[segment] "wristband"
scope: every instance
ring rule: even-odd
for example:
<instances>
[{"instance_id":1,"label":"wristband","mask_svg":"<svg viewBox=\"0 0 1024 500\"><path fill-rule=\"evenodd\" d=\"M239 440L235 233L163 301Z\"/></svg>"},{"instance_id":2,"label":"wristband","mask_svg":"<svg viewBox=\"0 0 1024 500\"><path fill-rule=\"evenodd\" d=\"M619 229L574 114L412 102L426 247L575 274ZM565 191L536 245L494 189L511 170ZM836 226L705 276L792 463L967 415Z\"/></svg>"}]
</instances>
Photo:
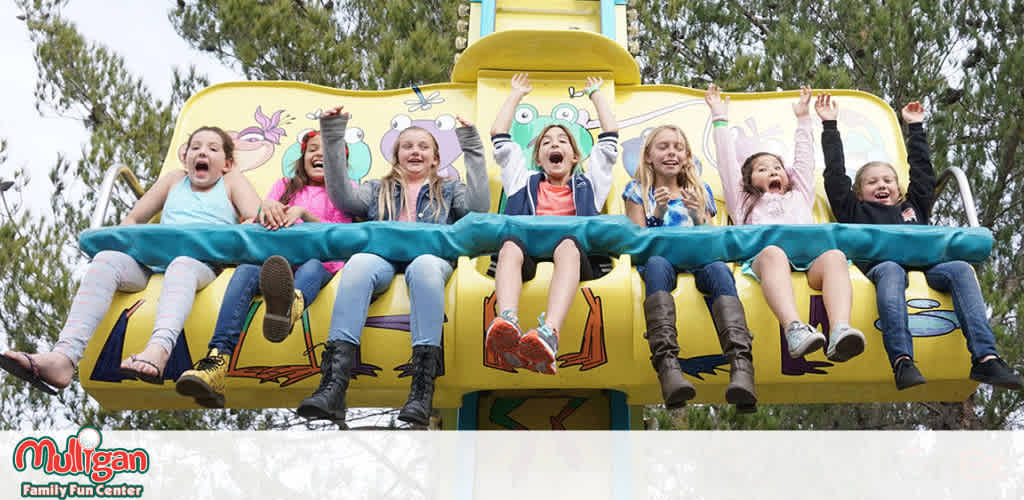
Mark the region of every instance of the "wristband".
<instances>
[{"instance_id":1,"label":"wristband","mask_svg":"<svg viewBox=\"0 0 1024 500\"><path fill-rule=\"evenodd\" d=\"M728 121L726 120L720 120L722 119L713 121L713 126L714 128L718 128L727 127L728 125Z\"/></svg>"},{"instance_id":2,"label":"wristband","mask_svg":"<svg viewBox=\"0 0 1024 500\"><path fill-rule=\"evenodd\" d=\"M599 90L600 90L600 86L596 84L596 86L586 88L584 91L588 98L595 92Z\"/></svg>"}]
</instances>

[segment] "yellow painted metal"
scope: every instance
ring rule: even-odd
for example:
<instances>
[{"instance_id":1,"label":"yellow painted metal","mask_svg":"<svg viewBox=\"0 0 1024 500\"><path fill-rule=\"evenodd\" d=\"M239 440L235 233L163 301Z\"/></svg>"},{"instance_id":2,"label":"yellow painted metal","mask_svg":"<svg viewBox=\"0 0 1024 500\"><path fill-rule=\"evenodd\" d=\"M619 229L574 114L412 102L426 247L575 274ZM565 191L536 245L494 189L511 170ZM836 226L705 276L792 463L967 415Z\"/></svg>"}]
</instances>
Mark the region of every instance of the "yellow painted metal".
<instances>
[{"instance_id":1,"label":"yellow painted metal","mask_svg":"<svg viewBox=\"0 0 1024 500\"><path fill-rule=\"evenodd\" d=\"M480 70L499 70L532 72L549 71L612 72L618 85L638 85L642 81L637 64L623 46L599 34L581 31L517 30L497 32L481 38L467 48L459 57L452 72L452 82L474 82Z\"/></svg>"},{"instance_id":2,"label":"yellow painted metal","mask_svg":"<svg viewBox=\"0 0 1024 500\"><path fill-rule=\"evenodd\" d=\"M569 105L580 134L598 135L594 105L580 93L588 74L605 77L604 96L614 101L620 132L620 155L605 213L624 214L621 192L630 178L645 133L660 123L681 125L703 170L703 179L713 187L720 213L715 224L727 223L703 90L664 85L641 85L636 64L620 45L592 32L513 30L496 33L472 43L456 66L451 83L375 92L341 90L294 82L244 82L215 85L196 94L182 108L162 172L182 168L178 155L192 129L212 123L236 133L238 165L264 194L287 168L286 160L305 130L318 127L319 112L342 103L353 115L350 126L353 167L366 166L362 180L379 177L388 170L387 136L406 124L434 125L446 164L465 177L451 125L456 114L476 122L484 137L508 92L510 78L516 71L530 71L534 90L525 100L542 118ZM630 405L659 403L661 397L644 338L643 285L628 254L615 259L611 274L581 285L561 334L560 367L556 376L510 371L484 355L482 330L493 315L494 280L485 274L489 257L461 258L447 287L444 334L445 375L439 379L434 404L440 408L458 407L465 393L488 390L611 389L626 392ZM759 285L736 270L737 285L753 334L759 398L766 403L962 400L977 386L966 378L970 362L959 329L914 339L917 358L928 383L905 391L896 391L877 327L873 286L851 266L854 288L853 324L867 335L867 352L844 365L827 363L821 351L792 362L782 350L778 323L764 301ZM260 333L263 308L257 306L250 325L233 357L227 383L228 407L294 407L319 381L318 364L338 283L335 276L307 312L307 323L281 344L269 344ZM151 331L162 276L156 275L143 292L118 295L87 350L79 370L84 388L106 408L192 408L192 400L175 395L172 382L157 387L140 382L103 380L96 363L105 345L124 357L142 349ZM399 406L405 401L409 383L398 368L410 358L409 332L381 327L383 318L408 314L408 295L401 275L371 306L369 316L379 321L365 330L361 356L364 372L353 381L347 398L352 406ZM906 151L894 112L878 98L857 91L831 90L840 103L846 160L852 169L868 160L885 159L896 166L903 186L907 185ZM722 402L728 367L712 358L721 353L707 306L689 274L681 274L675 291L682 358L704 358L705 370L696 370L697 402ZM731 123L741 151L771 150L791 162L795 124L791 106L797 91L729 95ZM192 362L203 357L232 271L228 269L198 295L183 336ZM552 266L542 262L536 279L524 285L520 314L524 328L531 328L545 308ZM918 299L910 313L952 311L950 296L928 290L921 273L911 273L907 299ZM821 183L820 123L815 119L817 201L814 212L819 222L833 221ZM809 289L802 273L792 274L799 312L808 320L821 295ZM492 212L499 206L501 186L489 141L484 141L491 182ZM123 342L110 335L121 316L130 312ZM364 152L365 163L355 161Z\"/></svg>"}]
</instances>

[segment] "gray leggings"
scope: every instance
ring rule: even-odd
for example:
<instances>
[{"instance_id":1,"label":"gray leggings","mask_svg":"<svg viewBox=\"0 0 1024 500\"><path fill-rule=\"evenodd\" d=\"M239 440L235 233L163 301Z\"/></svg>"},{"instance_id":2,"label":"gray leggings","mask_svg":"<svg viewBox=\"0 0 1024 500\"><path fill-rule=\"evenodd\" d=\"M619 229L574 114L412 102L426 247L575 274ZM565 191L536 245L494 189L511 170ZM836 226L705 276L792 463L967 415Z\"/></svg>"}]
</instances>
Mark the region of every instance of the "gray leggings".
<instances>
[{"instance_id":1,"label":"gray leggings","mask_svg":"<svg viewBox=\"0 0 1024 500\"><path fill-rule=\"evenodd\" d=\"M75 296L67 319L53 350L64 354L77 365L92 335L108 311L115 291L136 292L143 290L149 282L150 271L126 254L115 251L100 251L90 264ZM170 354L191 310L196 292L210 284L216 276L209 266L195 259L182 256L174 259L166 269L153 330L149 343L158 345Z\"/></svg>"}]
</instances>

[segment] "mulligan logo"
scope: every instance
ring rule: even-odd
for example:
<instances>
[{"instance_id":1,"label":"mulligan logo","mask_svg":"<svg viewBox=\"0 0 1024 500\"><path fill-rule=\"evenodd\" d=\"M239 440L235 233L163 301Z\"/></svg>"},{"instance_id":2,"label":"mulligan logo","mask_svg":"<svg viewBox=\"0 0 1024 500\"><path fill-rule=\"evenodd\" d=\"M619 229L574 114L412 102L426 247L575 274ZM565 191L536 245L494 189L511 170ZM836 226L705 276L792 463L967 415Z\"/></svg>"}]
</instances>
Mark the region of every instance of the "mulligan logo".
<instances>
[{"instance_id":1,"label":"mulligan logo","mask_svg":"<svg viewBox=\"0 0 1024 500\"><path fill-rule=\"evenodd\" d=\"M86 476L90 482L84 484L51 482L46 484L21 483L21 497L52 497L57 498L80 497L141 497L143 489L142 485L108 484L119 473L144 473L148 471L150 460L148 452L142 449L129 450L116 448L110 449L101 449L102 435L96 427L86 426L80 429L76 435L68 436L64 450L60 450L56 441L49 436L22 439L13 451L13 463L16 470L23 471L29 467L40 470L49 475L66 476Z\"/></svg>"}]
</instances>

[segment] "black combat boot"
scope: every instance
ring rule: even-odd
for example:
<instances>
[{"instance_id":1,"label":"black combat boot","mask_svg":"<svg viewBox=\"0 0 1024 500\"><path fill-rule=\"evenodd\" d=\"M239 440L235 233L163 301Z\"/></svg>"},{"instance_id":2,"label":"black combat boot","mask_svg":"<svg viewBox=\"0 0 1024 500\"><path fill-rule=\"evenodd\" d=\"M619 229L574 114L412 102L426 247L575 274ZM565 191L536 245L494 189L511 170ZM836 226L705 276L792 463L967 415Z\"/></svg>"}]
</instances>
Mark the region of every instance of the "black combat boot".
<instances>
[{"instance_id":1,"label":"black combat boot","mask_svg":"<svg viewBox=\"0 0 1024 500\"><path fill-rule=\"evenodd\" d=\"M412 358L413 372L410 393L408 400L401 410L398 416L399 420L416 425L427 426L432 410L432 401L434 390L434 380L442 372L441 350L439 346L419 345L413 347L413 354Z\"/></svg>"},{"instance_id":2,"label":"black combat boot","mask_svg":"<svg viewBox=\"0 0 1024 500\"><path fill-rule=\"evenodd\" d=\"M331 340L326 343L326 348L322 356L321 367L322 378L319 386L311 396L303 400L297 410L298 415L310 419L322 419L331 420L343 427L346 415L346 408L345 395L350 381L350 372L355 363L359 346L351 343L339 340Z\"/></svg>"}]
</instances>

